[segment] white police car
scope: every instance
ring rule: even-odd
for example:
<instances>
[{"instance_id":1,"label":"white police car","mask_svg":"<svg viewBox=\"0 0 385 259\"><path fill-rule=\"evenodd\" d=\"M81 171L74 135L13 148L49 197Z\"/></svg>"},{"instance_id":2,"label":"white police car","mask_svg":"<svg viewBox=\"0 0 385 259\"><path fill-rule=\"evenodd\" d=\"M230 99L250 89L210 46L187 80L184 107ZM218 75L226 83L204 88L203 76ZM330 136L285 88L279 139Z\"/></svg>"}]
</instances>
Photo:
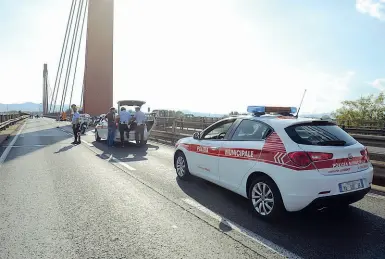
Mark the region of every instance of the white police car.
<instances>
[{"instance_id":1,"label":"white police car","mask_svg":"<svg viewBox=\"0 0 385 259\"><path fill-rule=\"evenodd\" d=\"M303 119L293 116L297 109L290 107L266 107L250 106L247 111L253 115L228 118L218 121L201 132L197 132L191 137L180 139L175 145L174 164L178 177L182 179L188 178L191 174L212 182L248 198L252 207L256 214L264 218L273 218L285 211L299 211L309 206L318 208L329 207L345 207L363 198L370 190L373 177L373 168L369 160L367 149L348 134L332 122L314 119ZM271 112L275 112L282 115L266 115Z\"/></svg>"},{"instance_id":2,"label":"white police car","mask_svg":"<svg viewBox=\"0 0 385 259\"><path fill-rule=\"evenodd\" d=\"M106 121L105 114L102 114L95 128L95 140L99 142L103 139L108 139L108 122ZM121 107L125 107L127 111L131 114L132 118L134 115L134 110L136 106L141 107L147 102L139 100L122 100L117 102L118 106L118 110L119 112ZM155 117L152 112L145 114L146 118L143 135L144 143L142 144L146 144L152 130L155 126L156 121ZM124 141L135 141L135 129L125 132L124 137ZM114 142L120 143L120 134L118 126L115 133ZM117 111L116 116L119 115Z\"/></svg>"}]
</instances>

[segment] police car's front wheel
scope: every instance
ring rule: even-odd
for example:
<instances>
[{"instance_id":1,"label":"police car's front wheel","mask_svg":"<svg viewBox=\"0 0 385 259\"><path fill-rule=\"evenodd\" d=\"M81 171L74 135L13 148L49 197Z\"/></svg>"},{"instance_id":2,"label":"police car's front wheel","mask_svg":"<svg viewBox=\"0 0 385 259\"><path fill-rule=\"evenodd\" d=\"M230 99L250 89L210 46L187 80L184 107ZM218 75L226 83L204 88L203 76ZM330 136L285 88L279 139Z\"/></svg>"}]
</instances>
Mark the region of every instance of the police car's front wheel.
<instances>
[{"instance_id":1,"label":"police car's front wheel","mask_svg":"<svg viewBox=\"0 0 385 259\"><path fill-rule=\"evenodd\" d=\"M269 178L265 176L261 176L253 180L248 190L249 194L249 198L252 208L256 214L258 216L265 219L276 219L282 215L285 210L283 204L281 195L279 190L275 183Z\"/></svg>"},{"instance_id":2,"label":"police car's front wheel","mask_svg":"<svg viewBox=\"0 0 385 259\"><path fill-rule=\"evenodd\" d=\"M176 154L175 161L175 167L177 175L180 179L185 180L190 176L190 173L188 167L187 161L185 155L181 152L180 151Z\"/></svg>"}]
</instances>

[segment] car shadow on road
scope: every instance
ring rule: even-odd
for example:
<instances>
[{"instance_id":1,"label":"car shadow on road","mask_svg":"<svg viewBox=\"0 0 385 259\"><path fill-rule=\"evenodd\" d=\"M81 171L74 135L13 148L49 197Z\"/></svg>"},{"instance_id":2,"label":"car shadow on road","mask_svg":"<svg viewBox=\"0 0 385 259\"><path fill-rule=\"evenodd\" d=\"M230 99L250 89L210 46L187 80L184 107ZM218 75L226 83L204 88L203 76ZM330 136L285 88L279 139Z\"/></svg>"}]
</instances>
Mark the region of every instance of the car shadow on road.
<instances>
[{"instance_id":1,"label":"car shadow on road","mask_svg":"<svg viewBox=\"0 0 385 259\"><path fill-rule=\"evenodd\" d=\"M177 178L178 185L187 195L212 211L224 218L219 226L225 232L229 231L229 227L225 223L226 219L249 230L283 248L303 258L384 258L385 248L385 219L351 205L347 211L338 213L326 209L322 211L306 210L301 212L289 213L279 222L270 222L259 219L253 212L249 205L248 200L223 188L199 178L191 177L190 181L184 181Z\"/></svg>"},{"instance_id":2,"label":"car shadow on road","mask_svg":"<svg viewBox=\"0 0 385 259\"><path fill-rule=\"evenodd\" d=\"M148 160L147 155L149 150L158 150L159 146L148 144L144 146L138 146L133 143L126 143L124 147L119 146L119 144L111 148L108 147L105 140L104 142L103 140L99 142L96 141L92 142L92 145L99 150L103 151L101 158L112 155L112 156L120 161L117 162L128 162L126 163L137 161L141 161ZM112 160L111 162L116 162Z\"/></svg>"}]
</instances>

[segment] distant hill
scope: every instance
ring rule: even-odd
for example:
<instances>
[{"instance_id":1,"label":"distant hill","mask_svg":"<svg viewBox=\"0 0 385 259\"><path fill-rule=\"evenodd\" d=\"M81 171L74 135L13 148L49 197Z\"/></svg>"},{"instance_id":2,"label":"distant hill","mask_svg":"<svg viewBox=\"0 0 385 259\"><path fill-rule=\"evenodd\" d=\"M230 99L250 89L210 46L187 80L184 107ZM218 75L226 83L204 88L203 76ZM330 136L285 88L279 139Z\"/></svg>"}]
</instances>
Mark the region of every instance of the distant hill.
<instances>
[{"instance_id":1,"label":"distant hill","mask_svg":"<svg viewBox=\"0 0 385 259\"><path fill-rule=\"evenodd\" d=\"M0 112L13 111L18 111L31 112L35 112L42 111L42 105L41 105L37 103L29 102L24 102L26 103L12 104L4 104L0 103ZM60 106L58 105L57 104L56 109L59 109Z\"/></svg>"}]
</instances>

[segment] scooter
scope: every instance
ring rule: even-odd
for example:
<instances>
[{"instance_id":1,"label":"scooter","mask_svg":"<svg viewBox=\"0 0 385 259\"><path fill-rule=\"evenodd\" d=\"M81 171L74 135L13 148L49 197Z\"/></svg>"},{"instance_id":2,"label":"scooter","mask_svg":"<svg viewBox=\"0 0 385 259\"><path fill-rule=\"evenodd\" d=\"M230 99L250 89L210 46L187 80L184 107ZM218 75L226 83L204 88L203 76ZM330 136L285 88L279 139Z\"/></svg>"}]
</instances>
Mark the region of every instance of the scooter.
<instances>
[{"instance_id":1,"label":"scooter","mask_svg":"<svg viewBox=\"0 0 385 259\"><path fill-rule=\"evenodd\" d=\"M80 129L81 134L85 134L85 130L86 131L88 127L88 123L87 122L83 122L82 124L81 122Z\"/></svg>"}]
</instances>

